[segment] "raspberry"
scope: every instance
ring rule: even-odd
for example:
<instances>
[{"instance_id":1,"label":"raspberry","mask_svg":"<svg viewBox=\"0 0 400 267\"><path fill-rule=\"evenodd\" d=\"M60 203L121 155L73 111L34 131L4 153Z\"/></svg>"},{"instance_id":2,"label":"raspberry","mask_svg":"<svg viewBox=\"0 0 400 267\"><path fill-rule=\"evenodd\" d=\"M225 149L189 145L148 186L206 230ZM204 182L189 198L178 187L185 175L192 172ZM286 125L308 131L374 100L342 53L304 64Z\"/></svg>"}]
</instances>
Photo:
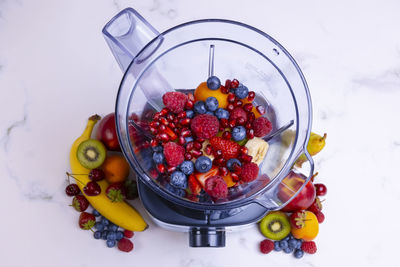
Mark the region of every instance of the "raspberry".
<instances>
[{"instance_id":1,"label":"raspberry","mask_svg":"<svg viewBox=\"0 0 400 267\"><path fill-rule=\"evenodd\" d=\"M210 176L205 182L205 186L204 190L212 197L216 199L222 198L226 198L228 193L228 190L227 185L224 179L220 176Z\"/></svg>"},{"instance_id":2,"label":"raspberry","mask_svg":"<svg viewBox=\"0 0 400 267\"><path fill-rule=\"evenodd\" d=\"M237 107L233 109L230 113L230 115L229 119L231 120L235 119L242 118L246 121L247 121L247 115L243 108L239 107Z\"/></svg>"},{"instance_id":3,"label":"raspberry","mask_svg":"<svg viewBox=\"0 0 400 267\"><path fill-rule=\"evenodd\" d=\"M134 246L132 242L129 239L123 238L122 239L118 241L118 249L124 252L129 252L133 250Z\"/></svg>"},{"instance_id":4,"label":"raspberry","mask_svg":"<svg viewBox=\"0 0 400 267\"><path fill-rule=\"evenodd\" d=\"M128 238L132 238L134 235L134 233L133 232L128 230L124 230L124 237Z\"/></svg>"},{"instance_id":5,"label":"raspberry","mask_svg":"<svg viewBox=\"0 0 400 267\"><path fill-rule=\"evenodd\" d=\"M260 244L260 250L263 254L267 254L271 252L274 248L274 242L268 239L263 240Z\"/></svg>"},{"instance_id":6,"label":"raspberry","mask_svg":"<svg viewBox=\"0 0 400 267\"><path fill-rule=\"evenodd\" d=\"M252 127L253 125L254 135L257 137L262 137L269 133L272 129L272 123L265 117L260 117L256 119L253 122Z\"/></svg>"},{"instance_id":7,"label":"raspberry","mask_svg":"<svg viewBox=\"0 0 400 267\"><path fill-rule=\"evenodd\" d=\"M191 128L195 135L200 138L208 139L214 136L218 133L219 127L219 122L217 118L215 116L207 114L202 114L194 117L191 122Z\"/></svg>"},{"instance_id":8,"label":"raspberry","mask_svg":"<svg viewBox=\"0 0 400 267\"><path fill-rule=\"evenodd\" d=\"M304 241L301 246L301 248L305 253L312 254L316 253L317 249L316 245L314 241Z\"/></svg>"},{"instance_id":9,"label":"raspberry","mask_svg":"<svg viewBox=\"0 0 400 267\"><path fill-rule=\"evenodd\" d=\"M256 179L258 175L259 169L258 165L254 163L250 162L243 165L242 168L240 175L242 181L245 182L250 182Z\"/></svg>"},{"instance_id":10,"label":"raspberry","mask_svg":"<svg viewBox=\"0 0 400 267\"><path fill-rule=\"evenodd\" d=\"M324 214L320 211L316 213L315 214L317 218L319 224L320 222L320 224L324 222L325 218Z\"/></svg>"},{"instance_id":11,"label":"raspberry","mask_svg":"<svg viewBox=\"0 0 400 267\"><path fill-rule=\"evenodd\" d=\"M170 110L175 113L179 113L183 111L186 103L188 99L187 95L183 94L185 93L177 92L168 92L164 94L162 98L164 105Z\"/></svg>"},{"instance_id":12,"label":"raspberry","mask_svg":"<svg viewBox=\"0 0 400 267\"><path fill-rule=\"evenodd\" d=\"M164 155L167 162L169 166L176 167L181 164L184 160L184 157L185 149L181 146L173 142L169 142L164 145Z\"/></svg>"},{"instance_id":13,"label":"raspberry","mask_svg":"<svg viewBox=\"0 0 400 267\"><path fill-rule=\"evenodd\" d=\"M221 137L213 137L210 139L210 143L214 150L215 151L221 150L223 158L227 160L232 158L236 158L238 156L240 148L241 148L240 145L233 141L224 139Z\"/></svg>"}]
</instances>

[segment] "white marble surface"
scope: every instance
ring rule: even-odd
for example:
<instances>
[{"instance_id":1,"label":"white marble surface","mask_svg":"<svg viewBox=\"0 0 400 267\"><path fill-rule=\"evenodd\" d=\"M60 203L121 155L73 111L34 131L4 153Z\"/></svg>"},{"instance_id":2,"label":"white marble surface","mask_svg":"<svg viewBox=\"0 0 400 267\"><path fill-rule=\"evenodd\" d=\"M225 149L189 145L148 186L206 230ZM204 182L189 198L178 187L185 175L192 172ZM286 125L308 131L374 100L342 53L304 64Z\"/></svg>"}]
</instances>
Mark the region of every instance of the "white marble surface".
<instances>
[{"instance_id":1,"label":"white marble surface","mask_svg":"<svg viewBox=\"0 0 400 267\"><path fill-rule=\"evenodd\" d=\"M400 161L400 128L399 124L400 104L400 4L397 0L387 1L309 1L212 1L156 0L152 1L124 0L104 1L0 0L0 169L1 181L0 206L2 211L0 233L2 239L0 252L1 266L171 266L194 267L247 266L398 266L400 183L397 167ZM321 154L315 157L319 181L327 184L329 193L324 204L326 220L321 226L317 242L319 250L317 254L298 260L282 253L260 254L257 247L262 238L255 225L251 230L227 234L227 248L217 249L189 249L186 234L165 231L150 222L150 229L134 236L135 252L127 254L105 247L104 243L93 239L90 233L79 229L77 225L78 214L68 206L70 199L63 194L66 183L64 174L68 168L68 153L70 145L82 128L87 117L93 113L106 114L113 110L116 93L122 75L101 34L102 27L115 13L128 6L134 7L160 31L180 23L195 19L217 17L238 20L254 26L268 33L279 41L292 53L304 72L312 94L314 112L313 131L328 133L327 146ZM144 213L140 203L135 205Z\"/></svg>"}]
</instances>

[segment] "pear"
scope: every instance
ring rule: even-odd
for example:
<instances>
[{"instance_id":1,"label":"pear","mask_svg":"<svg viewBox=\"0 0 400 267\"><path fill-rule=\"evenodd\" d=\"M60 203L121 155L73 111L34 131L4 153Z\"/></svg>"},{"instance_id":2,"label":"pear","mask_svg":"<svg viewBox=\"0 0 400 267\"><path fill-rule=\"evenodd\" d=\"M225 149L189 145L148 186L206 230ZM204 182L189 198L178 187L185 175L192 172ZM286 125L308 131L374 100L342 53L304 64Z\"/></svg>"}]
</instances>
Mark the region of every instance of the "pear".
<instances>
[{"instance_id":1,"label":"pear","mask_svg":"<svg viewBox=\"0 0 400 267\"><path fill-rule=\"evenodd\" d=\"M324 147L325 146L325 142L327 135L325 132L323 136L321 136L318 134L311 132L309 140L307 146L307 150L311 156L313 156L320 152ZM295 161L296 166L301 167L303 163L307 161L307 158L304 153Z\"/></svg>"}]
</instances>

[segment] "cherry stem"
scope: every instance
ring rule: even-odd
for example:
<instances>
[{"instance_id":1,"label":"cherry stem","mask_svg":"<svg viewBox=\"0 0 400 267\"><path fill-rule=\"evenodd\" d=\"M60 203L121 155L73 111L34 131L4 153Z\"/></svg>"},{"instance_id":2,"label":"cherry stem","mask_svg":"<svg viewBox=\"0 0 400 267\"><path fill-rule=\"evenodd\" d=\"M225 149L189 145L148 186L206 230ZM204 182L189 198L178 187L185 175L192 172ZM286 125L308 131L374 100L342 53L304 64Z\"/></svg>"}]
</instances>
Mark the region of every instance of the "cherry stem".
<instances>
[{"instance_id":1,"label":"cherry stem","mask_svg":"<svg viewBox=\"0 0 400 267\"><path fill-rule=\"evenodd\" d=\"M69 179L69 177L71 177L75 179L77 181L83 185L86 185L84 183L75 177L71 174L67 172L66 173ZM75 173L74 175L76 175Z\"/></svg>"}]
</instances>

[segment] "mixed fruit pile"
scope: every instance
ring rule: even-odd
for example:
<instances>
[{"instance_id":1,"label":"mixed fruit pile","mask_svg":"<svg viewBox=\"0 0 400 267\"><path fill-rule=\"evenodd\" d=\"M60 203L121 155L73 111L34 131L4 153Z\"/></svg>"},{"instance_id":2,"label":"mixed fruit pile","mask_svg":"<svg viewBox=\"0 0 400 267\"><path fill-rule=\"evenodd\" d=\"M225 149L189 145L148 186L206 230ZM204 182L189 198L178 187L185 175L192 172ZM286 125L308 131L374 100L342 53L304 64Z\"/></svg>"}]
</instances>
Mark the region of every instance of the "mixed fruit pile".
<instances>
[{"instance_id":1,"label":"mixed fruit pile","mask_svg":"<svg viewBox=\"0 0 400 267\"><path fill-rule=\"evenodd\" d=\"M282 251L289 254L293 253L294 257L298 258L302 258L305 253L312 254L316 253L317 249L316 243L313 241L319 233L319 224L324 222L325 216L322 212L322 202L319 198L327 194L327 187L321 183L314 183L314 179L318 173L315 173L310 180L292 200L283 208L279 211L270 212L260 222L259 227L262 234L267 238L260 243L260 251L265 254L269 253L273 250L278 251ZM283 180L279 187L278 196L282 202L286 202L290 199L294 192L297 192L304 184L306 177L294 169L289 173ZM321 136L312 132L307 147L308 152L313 156L322 150L325 145L326 134ZM301 155L296 162L295 166L300 167L305 160L305 156Z\"/></svg>"},{"instance_id":2,"label":"mixed fruit pile","mask_svg":"<svg viewBox=\"0 0 400 267\"><path fill-rule=\"evenodd\" d=\"M66 194L73 198L71 206L80 213L78 224L81 229L93 231L94 238L106 240L107 247L113 247L117 246L119 250L126 252L133 250L133 244L130 239L133 235L133 231L142 231L147 228L147 224L136 210L124 200L131 200L137 197L137 189L135 180L129 178L130 168L124 157L120 153L114 152L120 150L115 129L115 119L114 114L109 114L101 121L97 131L97 139L92 139L91 136L94 126L100 118L97 114L89 118L87 125L83 133L73 144L70 153L70 162L72 174L67 173L69 179L71 176L77 183L69 183L65 189ZM94 208L92 213L86 212L90 205ZM100 219L96 221L96 217ZM110 153L107 151L114 151Z\"/></svg>"},{"instance_id":3,"label":"mixed fruit pile","mask_svg":"<svg viewBox=\"0 0 400 267\"><path fill-rule=\"evenodd\" d=\"M193 93L173 92L167 92L161 97L165 106L161 111L154 114L149 124L149 130L153 136L150 142L153 151L152 158L154 162L154 178L164 177L166 181L165 188L174 194L195 201L220 201L227 198L229 192L228 188L253 181L258 177L259 165L263 160L268 148L268 143L261 138L272 131L272 124L265 116L265 107L256 105L254 101L257 95L236 79L227 80L223 86L217 76L211 76L207 81L200 84Z\"/></svg>"}]
</instances>

